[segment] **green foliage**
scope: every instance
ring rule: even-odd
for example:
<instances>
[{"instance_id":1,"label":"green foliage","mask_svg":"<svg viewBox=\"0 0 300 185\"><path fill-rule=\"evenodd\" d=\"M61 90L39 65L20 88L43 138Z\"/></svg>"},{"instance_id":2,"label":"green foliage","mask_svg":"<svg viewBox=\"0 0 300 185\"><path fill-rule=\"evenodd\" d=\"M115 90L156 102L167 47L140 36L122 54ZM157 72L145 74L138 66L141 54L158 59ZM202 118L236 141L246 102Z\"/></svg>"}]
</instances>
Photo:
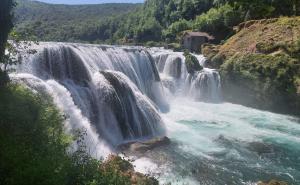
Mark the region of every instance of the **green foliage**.
<instances>
[{"instance_id":1,"label":"green foliage","mask_svg":"<svg viewBox=\"0 0 300 185\"><path fill-rule=\"evenodd\" d=\"M192 25L191 22L184 19L182 19L178 21L173 23L165 30L164 29L163 35L164 37L170 41L171 41L175 40L176 36L177 36L182 32L186 30L187 30L191 29Z\"/></svg>"},{"instance_id":2,"label":"green foliage","mask_svg":"<svg viewBox=\"0 0 300 185\"><path fill-rule=\"evenodd\" d=\"M227 33L232 33L233 31L232 27L242 21L241 20L239 13L233 9L233 7L228 4L226 4L218 8L213 8L208 11L208 12L197 17L193 26L194 29L210 33L214 35L219 39L221 40L223 38L229 34Z\"/></svg>"},{"instance_id":3,"label":"green foliage","mask_svg":"<svg viewBox=\"0 0 300 185\"><path fill-rule=\"evenodd\" d=\"M243 97L244 99L251 98L250 105L253 106L270 109L282 112L288 110L292 113L300 114L295 107L299 107L299 97L297 100L297 78L299 78L299 62L287 55L280 54L276 55L252 54L241 55L237 54L225 62L221 67L221 75L224 83L225 91L230 91L231 94L235 94L236 99ZM240 88L234 92L231 87L233 84ZM241 89L246 89L247 97L243 95Z\"/></svg>"},{"instance_id":4,"label":"green foliage","mask_svg":"<svg viewBox=\"0 0 300 185\"><path fill-rule=\"evenodd\" d=\"M83 41L90 42L98 39L102 40L106 40L113 37L113 33L111 33L115 28L114 22L110 21L112 16L116 17L122 14L133 11L141 5L137 4L111 4L89 5L53 5L34 1L22 0L18 0L16 10L16 30L24 36L27 34L31 35L30 40L57 41L68 41L72 42L77 41Z\"/></svg>"},{"instance_id":5,"label":"green foliage","mask_svg":"<svg viewBox=\"0 0 300 185\"><path fill-rule=\"evenodd\" d=\"M134 171L130 172L131 176L123 172L124 165L133 168L129 161L122 160L113 160L104 162L94 159L86 152L86 148L82 141L86 133L82 131L77 131L73 137L65 134L63 125L64 117L56 107L52 103L52 99L44 95L34 94L28 89L19 85L10 84L0 89L0 146L1 150L0 155L0 184L11 185L31 185L33 184L46 185L127 185L131 184L130 178ZM74 153L68 153L70 144L74 142L74 138L77 142L78 148ZM145 176L143 183L149 179Z\"/></svg>"},{"instance_id":6,"label":"green foliage","mask_svg":"<svg viewBox=\"0 0 300 185\"><path fill-rule=\"evenodd\" d=\"M134 39L138 42L143 42L151 40L156 41L162 40L161 39L162 32L161 34L162 29L161 24L160 26L159 22L154 19L147 19L144 24L139 26L135 31L134 29L134 35L135 33Z\"/></svg>"},{"instance_id":7,"label":"green foliage","mask_svg":"<svg viewBox=\"0 0 300 185\"><path fill-rule=\"evenodd\" d=\"M12 20L13 16L13 14L12 10L15 5L14 1L12 0L2 0L0 3L0 28L0 88L7 84L9 80L8 73L7 75L6 70L3 70L3 68L6 69L7 63L12 63L10 62L5 54L5 50L9 33L13 26Z\"/></svg>"},{"instance_id":8,"label":"green foliage","mask_svg":"<svg viewBox=\"0 0 300 185\"><path fill-rule=\"evenodd\" d=\"M14 85L10 85L0 89L0 139L0 147L2 152L0 154L0 164L1 182L8 185L13 184L64 184L66 172L65 173L66 162L68 159L65 150L69 143L69 138L64 134L62 125L63 117L55 107L48 100L32 93L28 90L20 86Z\"/></svg>"},{"instance_id":9,"label":"green foliage","mask_svg":"<svg viewBox=\"0 0 300 185\"><path fill-rule=\"evenodd\" d=\"M1 65L3 58L5 49L5 45L7 41L8 35L13 26L12 20L13 14L12 10L15 5L14 1L12 0L1 0L0 5L0 29L1 27L0 36L0 65Z\"/></svg>"},{"instance_id":10,"label":"green foliage","mask_svg":"<svg viewBox=\"0 0 300 185\"><path fill-rule=\"evenodd\" d=\"M222 71L226 73L230 76L235 76L241 78L257 80L261 83L264 83L267 79L272 80L273 88L280 89L284 91L288 91L293 89L295 92L294 83L294 77L297 73L297 65L296 61L292 59L285 55L276 55L276 56L260 54L247 54L249 55L241 56L237 55L228 60L225 64L221 66Z\"/></svg>"},{"instance_id":11,"label":"green foliage","mask_svg":"<svg viewBox=\"0 0 300 185\"><path fill-rule=\"evenodd\" d=\"M147 0L143 6L126 4L112 4L92 6L86 5L78 6L52 5L24 0L18 0L19 5L16 10L17 24L17 31L21 33L30 33L33 39L48 41L82 41L93 42L97 40L97 42L116 43L128 42L143 43L149 41L158 41L162 40L162 31L173 23L183 19L189 20L211 8L212 4L211 0L184 0L181 2L174 0ZM173 32L175 28L170 28ZM191 26L184 26L189 28Z\"/></svg>"},{"instance_id":12,"label":"green foliage","mask_svg":"<svg viewBox=\"0 0 300 185\"><path fill-rule=\"evenodd\" d=\"M297 9L293 8L295 7L299 7L299 1L289 0L284 1L280 0L275 0L271 1L267 0L228 0L229 3L237 9L241 9L244 13L244 20L266 18L272 17L274 16L287 15L289 16L293 14L296 15L298 14Z\"/></svg>"},{"instance_id":13,"label":"green foliage","mask_svg":"<svg viewBox=\"0 0 300 185\"><path fill-rule=\"evenodd\" d=\"M187 68L188 73L193 74L197 71L201 71L203 68L200 64L197 58L193 55L187 51L184 52L185 60L185 64Z\"/></svg>"},{"instance_id":14,"label":"green foliage","mask_svg":"<svg viewBox=\"0 0 300 185\"><path fill-rule=\"evenodd\" d=\"M17 31L25 35L28 33L32 36L31 39L49 41L60 41L108 43L128 43L141 44L150 41L154 41L158 42L165 38L168 41L174 41L178 33L192 27L196 30L209 32L215 36L217 41L221 41L229 36L233 33L233 27L246 20L253 19L257 19L282 16L289 16L295 14L299 14L300 4L297 0L226 0L146 0L144 5L126 4L86 5L75 6L57 5L53 5L25 0L18 0L19 4L16 11L17 25ZM196 22L192 26L191 22Z\"/></svg>"}]
</instances>

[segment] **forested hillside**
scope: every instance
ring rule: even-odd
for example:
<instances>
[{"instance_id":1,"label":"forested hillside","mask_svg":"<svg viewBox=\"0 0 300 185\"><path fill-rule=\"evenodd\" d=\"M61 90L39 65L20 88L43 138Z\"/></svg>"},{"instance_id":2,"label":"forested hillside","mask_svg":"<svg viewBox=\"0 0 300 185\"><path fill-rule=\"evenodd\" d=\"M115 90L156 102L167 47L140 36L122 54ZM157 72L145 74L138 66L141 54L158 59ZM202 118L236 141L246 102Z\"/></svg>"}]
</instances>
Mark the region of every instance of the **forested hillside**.
<instances>
[{"instance_id":1,"label":"forested hillside","mask_svg":"<svg viewBox=\"0 0 300 185\"><path fill-rule=\"evenodd\" d=\"M296 0L288 0L284 1L278 0L263 0L259 1L245 0L147 0L142 6L126 4L112 4L92 6L78 6L50 5L42 3L23 1L20 3L16 11L17 17L17 22L23 22L17 25L18 30L24 33L32 33L38 39L43 40L66 41L79 41L117 43L145 43L149 41L164 42L173 42L178 41L182 32L186 30L192 30L208 32L216 37L216 42L223 40L233 34L233 27L244 21L265 18L284 16L299 15L300 2Z\"/></svg>"},{"instance_id":2,"label":"forested hillside","mask_svg":"<svg viewBox=\"0 0 300 185\"><path fill-rule=\"evenodd\" d=\"M134 11L141 4L110 4L88 5L58 5L48 4L40 2L27 0L17 0L17 5L15 12L16 29L26 37L27 39L30 34L30 39L51 41L94 41L98 39L99 34L97 29L102 22L108 22L107 18ZM105 32L101 32L101 35L105 36L108 38L112 36L109 29Z\"/></svg>"}]
</instances>

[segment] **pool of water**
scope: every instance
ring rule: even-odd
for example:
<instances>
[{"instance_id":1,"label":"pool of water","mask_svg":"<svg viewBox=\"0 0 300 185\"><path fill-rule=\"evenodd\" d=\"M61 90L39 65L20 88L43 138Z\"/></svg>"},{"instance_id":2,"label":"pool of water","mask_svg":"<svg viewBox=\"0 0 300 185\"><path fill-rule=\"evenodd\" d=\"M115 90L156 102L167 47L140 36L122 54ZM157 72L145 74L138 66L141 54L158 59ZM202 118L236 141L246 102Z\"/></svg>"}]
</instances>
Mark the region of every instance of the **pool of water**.
<instances>
[{"instance_id":1,"label":"pool of water","mask_svg":"<svg viewBox=\"0 0 300 185\"><path fill-rule=\"evenodd\" d=\"M300 123L299 119L291 116L283 115L262 111L228 103L218 104L213 104L197 102L182 98L177 98L171 101L171 109L169 113L163 115L167 130L167 136L171 139L172 144L168 146L159 148L149 152L141 158L137 158L134 163L137 170L146 173L156 176L163 184L167 183L178 184L200 185L239 184L254 184L259 181L268 181L272 179L283 180L291 184L300 184Z\"/></svg>"}]
</instances>

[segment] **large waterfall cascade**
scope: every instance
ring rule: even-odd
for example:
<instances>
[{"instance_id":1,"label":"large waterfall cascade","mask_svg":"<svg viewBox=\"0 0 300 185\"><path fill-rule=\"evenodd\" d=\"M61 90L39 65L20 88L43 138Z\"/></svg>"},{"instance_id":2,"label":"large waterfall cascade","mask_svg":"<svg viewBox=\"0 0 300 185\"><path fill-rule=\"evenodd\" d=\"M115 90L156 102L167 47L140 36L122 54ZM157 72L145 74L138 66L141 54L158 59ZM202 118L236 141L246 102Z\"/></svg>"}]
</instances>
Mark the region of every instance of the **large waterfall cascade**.
<instances>
[{"instance_id":1,"label":"large waterfall cascade","mask_svg":"<svg viewBox=\"0 0 300 185\"><path fill-rule=\"evenodd\" d=\"M53 97L54 101L66 115L67 119L66 124L67 130L84 129L87 133L86 143L97 156L106 155L117 146L126 142L160 136L165 134L165 128L159 112L168 112L169 106L167 101L170 94L187 94L194 99L205 101L218 101L220 81L217 71L206 69L193 75L189 75L184 64L184 58L182 54L160 49L146 49L141 47L109 46L63 43L41 43L35 47L37 54L30 56L17 68L17 72L10 75L14 80L24 83L33 90L47 94ZM201 56L197 56L202 65L205 59Z\"/></svg>"},{"instance_id":2,"label":"large waterfall cascade","mask_svg":"<svg viewBox=\"0 0 300 185\"><path fill-rule=\"evenodd\" d=\"M90 153L97 157L105 157L109 154L115 152L115 148L121 144L133 141L138 141L167 135L172 142L167 147L158 147L145 153L141 158L135 158L134 164L137 171L154 175L164 184L189 184L193 185L204 184L254 184L262 179L268 181L270 177L284 180L292 184L300 184L300 161L299 157L300 147L300 132L299 119L289 116L276 114L227 103L222 103L220 77L217 70L206 68L193 74L188 74L183 53L157 48L146 49L141 47L107 46L80 44L54 43L41 43L34 47L38 53L24 58L23 62L11 76L12 80L25 84L35 92L50 95L59 109L64 112L66 119L65 125L67 133L82 128L86 132L85 141ZM201 65L205 67L205 58L200 55L196 55Z\"/></svg>"}]
</instances>

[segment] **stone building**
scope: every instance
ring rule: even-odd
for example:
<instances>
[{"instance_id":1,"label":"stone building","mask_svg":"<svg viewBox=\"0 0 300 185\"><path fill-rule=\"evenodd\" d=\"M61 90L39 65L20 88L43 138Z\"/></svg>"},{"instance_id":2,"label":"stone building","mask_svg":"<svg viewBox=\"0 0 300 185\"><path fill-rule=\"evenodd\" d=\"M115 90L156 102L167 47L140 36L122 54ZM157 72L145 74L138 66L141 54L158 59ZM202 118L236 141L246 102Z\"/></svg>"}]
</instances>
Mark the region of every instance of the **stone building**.
<instances>
[{"instance_id":1,"label":"stone building","mask_svg":"<svg viewBox=\"0 0 300 185\"><path fill-rule=\"evenodd\" d=\"M191 52L200 52L202 44L210 42L210 41L214 40L214 37L209 35L208 33L202 32L186 32L182 37L182 43L181 43L183 48L188 50Z\"/></svg>"}]
</instances>

